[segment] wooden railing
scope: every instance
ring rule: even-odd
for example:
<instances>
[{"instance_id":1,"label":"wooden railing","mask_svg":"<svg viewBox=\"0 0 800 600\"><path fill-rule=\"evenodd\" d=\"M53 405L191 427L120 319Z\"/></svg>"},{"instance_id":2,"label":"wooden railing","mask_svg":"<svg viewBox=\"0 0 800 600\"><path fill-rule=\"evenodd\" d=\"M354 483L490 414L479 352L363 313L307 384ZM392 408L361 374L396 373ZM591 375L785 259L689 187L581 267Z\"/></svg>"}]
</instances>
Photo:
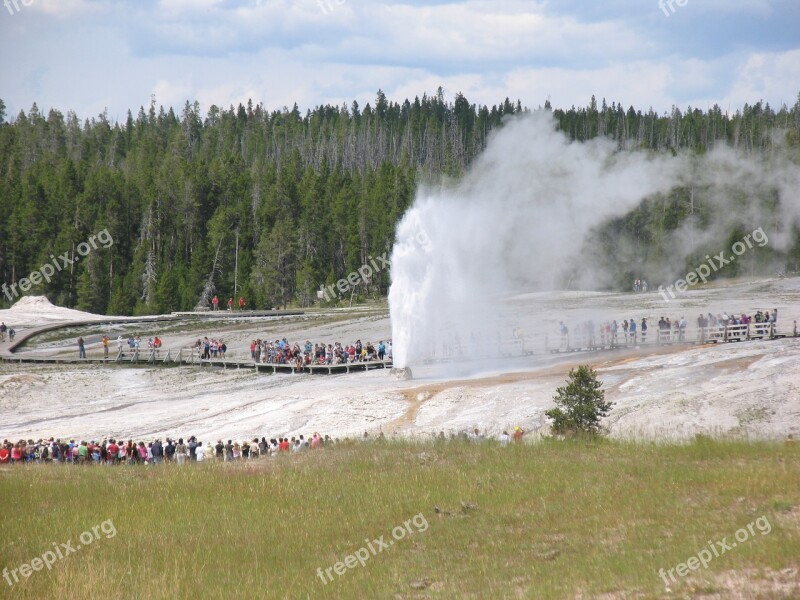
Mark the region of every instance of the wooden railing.
<instances>
[{"instance_id":1,"label":"wooden railing","mask_svg":"<svg viewBox=\"0 0 800 600\"><path fill-rule=\"evenodd\" d=\"M546 339L546 347L549 352L588 350L610 348L687 343L710 343L744 341L756 339L774 339L779 337L798 336L796 321L791 334L783 334L779 333L776 323L752 323L745 325L723 325L700 328L667 329L651 328L645 332L637 331L633 333L620 331L616 333L601 333L589 334L585 333L562 335Z\"/></svg>"}]
</instances>

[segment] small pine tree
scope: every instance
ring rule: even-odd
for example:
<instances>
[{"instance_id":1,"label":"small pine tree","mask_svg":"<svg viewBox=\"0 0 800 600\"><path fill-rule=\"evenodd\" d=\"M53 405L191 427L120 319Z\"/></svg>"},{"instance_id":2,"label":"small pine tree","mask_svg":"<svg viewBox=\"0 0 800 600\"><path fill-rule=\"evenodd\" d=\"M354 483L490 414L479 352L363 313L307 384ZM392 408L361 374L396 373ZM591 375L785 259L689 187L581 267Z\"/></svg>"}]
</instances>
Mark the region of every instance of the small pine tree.
<instances>
[{"instance_id":1,"label":"small pine tree","mask_svg":"<svg viewBox=\"0 0 800 600\"><path fill-rule=\"evenodd\" d=\"M590 367L586 365L580 365L577 370L570 370L567 386L557 388L557 392L554 398L557 408L546 411L546 415L553 420L551 427L553 434L578 433L584 433L595 434L599 433L600 419L609 413L613 403L605 402L602 382L597 379L597 373Z\"/></svg>"}]
</instances>

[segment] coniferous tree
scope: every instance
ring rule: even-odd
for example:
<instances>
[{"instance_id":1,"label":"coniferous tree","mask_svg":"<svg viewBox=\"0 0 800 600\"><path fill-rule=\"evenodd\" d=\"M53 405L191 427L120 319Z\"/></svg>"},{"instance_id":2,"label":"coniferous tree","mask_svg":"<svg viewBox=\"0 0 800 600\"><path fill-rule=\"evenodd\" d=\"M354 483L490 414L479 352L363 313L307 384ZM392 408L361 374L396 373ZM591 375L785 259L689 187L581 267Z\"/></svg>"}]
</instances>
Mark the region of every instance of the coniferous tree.
<instances>
[{"instance_id":1,"label":"coniferous tree","mask_svg":"<svg viewBox=\"0 0 800 600\"><path fill-rule=\"evenodd\" d=\"M302 113L297 106L271 112L253 102L226 108L212 105L203 117L197 103L186 102L178 113L155 102L127 112L124 122L113 123L105 113L80 121L74 112L52 109L44 115L36 104L7 121L5 103L0 103L0 281L12 285L55 256L75 257L75 247L106 228L115 241L111 247L92 250L92 255L63 269L31 291L60 304L116 314L194 308L206 282L219 245L219 270L214 282L218 293L258 297L262 305L307 305L316 300L316 289L333 283L391 248L396 224L412 202L418 182L436 182L442 176L460 177L485 147L488 137L509 116L528 110L518 100L506 99L491 106L474 105L459 92L450 103L440 87L435 93L395 103L379 89L373 103L315 107ZM800 94L794 105L774 107L759 101L727 114L716 105L707 111L677 106L664 115L630 106L626 111L617 99L593 98L586 107L556 108L545 102L561 131L575 141L606 135L622 150L705 153L724 145L757 159L767 168L776 150L800 165ZM610 251L630 252L632 259L615 261L621 267L608 281L609 287L626 286L636 260L661 262L660 243L689 222L707 228L714 217L701 185L687 186L679 181L674 190L599 228L584 255L603 257ZM783 264L782 271L796 269L800 260L800 231L784 249L763 248L758 257ZM358 290L359 295L373 297L387 292L389 274L384 271ZM767 262L739 266L743 274ZM737 231L720 232L720 243ZM770 203L772 190L760 194Z\"/></svg>"},{"instance_id":2,"label":"coniferous tree","mask_svg":"<svg viewBox=\"0 0 800 600\"><path fill-rule=\"evenodd\" d=\"M576 433L597 434L600 430L600 418L607 416L612 407L612 403L605 401L604 391L595 371L587 365L581 365L576 369L570 370L567 386L557 388L557 392L554 398L556 408L548 410L545 414L552 420L551 429L554 434Z\"/></svg>"}]
</instances>

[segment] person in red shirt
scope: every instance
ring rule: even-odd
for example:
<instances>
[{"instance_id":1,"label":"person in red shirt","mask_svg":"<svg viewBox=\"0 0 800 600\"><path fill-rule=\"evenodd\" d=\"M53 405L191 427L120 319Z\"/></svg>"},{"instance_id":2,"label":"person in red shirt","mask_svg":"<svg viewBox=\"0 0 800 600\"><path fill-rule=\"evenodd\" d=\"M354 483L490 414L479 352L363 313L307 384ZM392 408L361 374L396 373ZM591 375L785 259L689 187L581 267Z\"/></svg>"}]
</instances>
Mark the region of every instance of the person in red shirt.
<instances>
[{"instance_id":1,"label":"person in red shirt","mask_svg":"<svg viewBox=\"0 0 800 600\"><path fill-rule=\"evenodd\" d=\"M106 448L107 463L111 464L115 464L118 460L119 447L112 438Z\"/></svg>"},{"instance_id":2,"label":"person in red shirt","mask_svg":"<svg viewBox=\"0 0 800 600\"><path fill-rule=\"evenodd\" d=\"M212 300L212 306L214 311L218 310L219 300L219 298L215 295Z\"/></svg>"},{"instance_id":3,"label":"person in red shirt","mask_svg":"<svg viewBox=\"0 0 800 600\"><path fill-rule=\"evenodd\" d=\"M83 459L84 464L91 464L93 460L93 455L96 449L99 451L99 446L95 445L94 439L87 444L85 444L86 449L86 455Z\"/></svg>"},{"instance_id":4,"label":"person in red shirt","mask_svg":"<svg viewBox=\"0 0 800 600\"><path fill-rule=\"evenodd\" d=\"M239 310L244 310L245 305L245 301L243 297L240 297L238 302L239 308Z\"/></svg>"},{"instance_id":5,"label":"person in red shirt","mask_svg":"<svg viewBox=\"0 0 800 600\"><path fill-rule=\"evenodd\" d=\"M231 311L233 310L233 306L234 302L232 297L228 300L227 304L228 310Z\"/></svg>"},{"instance_id":6,"label":"person in red shirt","mask_svg":"<svg viewBox=\"0 0 800 600\"><path fill-rule=\"evenodd\" d=\"M283 438L280 443L279 446L280 451L289 451L290 448L290 444L288 439L287 438Z\"/></svg>"}]
</instances>

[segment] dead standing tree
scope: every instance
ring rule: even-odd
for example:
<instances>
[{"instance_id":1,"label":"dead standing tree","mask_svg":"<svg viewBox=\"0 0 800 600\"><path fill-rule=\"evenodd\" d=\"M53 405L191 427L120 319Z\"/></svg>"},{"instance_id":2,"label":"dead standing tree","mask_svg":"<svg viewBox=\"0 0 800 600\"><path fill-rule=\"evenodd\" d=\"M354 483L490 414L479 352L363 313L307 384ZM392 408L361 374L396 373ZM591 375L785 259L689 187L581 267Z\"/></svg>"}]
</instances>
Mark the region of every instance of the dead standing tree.
<instances>
[{"instance_id":1,"label":"dead standing tree","mask_svg":"<svg viewBox=\"0 0 800 600\"><path fill-rule=\"evenodd\" d=\"M214 278L215 274L221 274L221 269L219 266L219 255L222 241L221 239L216 250L212 268L206 280L198 302L194 309L196 311L201 311L208 310L211 299L215 289L214 282Z\"/></svg>"}]
</instances>

